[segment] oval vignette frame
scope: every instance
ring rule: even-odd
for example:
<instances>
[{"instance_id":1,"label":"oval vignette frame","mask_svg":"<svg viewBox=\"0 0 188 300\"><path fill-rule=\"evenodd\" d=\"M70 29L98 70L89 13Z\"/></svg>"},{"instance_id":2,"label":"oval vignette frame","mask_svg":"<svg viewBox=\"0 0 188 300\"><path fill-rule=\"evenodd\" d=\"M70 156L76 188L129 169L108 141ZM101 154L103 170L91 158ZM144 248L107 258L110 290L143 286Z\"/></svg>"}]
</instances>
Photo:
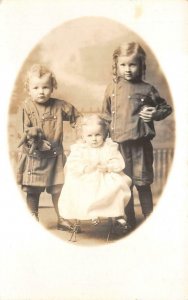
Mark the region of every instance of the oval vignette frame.
<instances>
[{"instance_id":1,"label":"oval vignette frame","mask_svg":"<svg viewBox=\"0 0 188 300\"><path fill-rule=\"evenodd\" d=\"M81 18L70 20L57 27L47 34L32 50L24 62L17 77L10 102L9 111L9 145L10 157L15 174L16 174L17 140L17 131L14 125L20 122L17 119L17 109L27 96L24 87L24 79L25 73L30 66L35 63L41 63L45 65L54 72L58 83L58 88L52 95L60 99L64 99L72 104L80 111L84 113L93 112L100 112L102 102L105 88L112 77L112 54L114 49L125 40L134 41L139 42L146 52L146 76L145 80L154 85L159 91L161 96L166 99L171 106L173 106L173 102L166 78L161 69L160 64L157 60L149 47L140 36L125 26L119 23L103 17L81 17ZM156 136L152 143L154 148L154 168L155 178L152 187L155 206L157 204L166 182L172 162L175 145L175 122L173 114L160 122L155 122L156 132ZM44 227L63 240L68 240L70 234L55 230L57 221L52 203L47 193L45 193L41 196L40 203L41 223ZM87 245L100 245L106 243L103 233L99 232L94 238L89 235L94 232L87 226L88 234L84 233L83 238L76 244ZM64 131L64 147L67 155L69 151L69 146L76 140L76 133L72 130L68 124L65 124ZM138 226L144 221L141 212L136 192L135 193L136 200L135 204Z\"/></svg>"}]
</instances>

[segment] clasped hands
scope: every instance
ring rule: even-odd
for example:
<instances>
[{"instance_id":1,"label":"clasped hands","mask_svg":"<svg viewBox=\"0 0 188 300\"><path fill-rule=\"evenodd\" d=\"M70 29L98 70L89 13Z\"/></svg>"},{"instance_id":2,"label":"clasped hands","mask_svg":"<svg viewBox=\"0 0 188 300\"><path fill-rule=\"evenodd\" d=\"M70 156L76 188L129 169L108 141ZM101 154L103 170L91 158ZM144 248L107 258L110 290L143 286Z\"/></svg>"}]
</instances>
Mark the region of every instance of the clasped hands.
<instances>
[{"instance_id":1,"label":"clasped hands","mask_svg":"<svg viewBox=\"0 0 188 300\"><path fill-rule=\"evenodd\" d=\"M109 168L106 166L100 163L92 163L90 162L89 164L84 167L84 173L89 173L93 172L97 170L103 173L109 172Z\"/></svg>"}]
</instances>

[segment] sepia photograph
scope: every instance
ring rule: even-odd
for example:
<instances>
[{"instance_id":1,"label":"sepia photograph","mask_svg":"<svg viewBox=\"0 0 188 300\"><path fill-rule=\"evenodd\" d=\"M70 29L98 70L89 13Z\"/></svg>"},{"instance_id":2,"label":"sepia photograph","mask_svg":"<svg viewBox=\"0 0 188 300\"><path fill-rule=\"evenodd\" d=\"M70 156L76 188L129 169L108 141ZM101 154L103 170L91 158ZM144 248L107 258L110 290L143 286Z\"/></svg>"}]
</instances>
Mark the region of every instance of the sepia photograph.
<instances>
[{"instance_id":1,"label":"sepia photograph","mask_svg":"<svg viewBox=\"0 0 188 300\"><path fill-rule=\"evenodd\" d=\"M76 243L95 245L123 237L135 230L152 212L159 199L167 178L173 158L175 137L175 126L172 97L166 79L154 54L146 43L139 36L123 25L103 17L84 17L65 23L51 31L32 51L26 59L17 77L10 102L9 119L9 132L10 156L15 170L17 182L20 186L31 214L49 230L63 239L68 240L77 228L80 233ZM111 148L117 148L117 153L113 151L108 158L107 155ZM97 140L97 135L102 133L102 142ZM87 171L87 165L97 164ZM100 124L99 132L92 133ZM49 91L44 87L50 83ZM101 164L105 169L99 169Z\"/></svg>"},{"instance_id":2,"label":"sepia photograph","mask_svg":"<svg viewBox=\"0 0 188 300\"><path fill-rule=\"evenodd\" d=\"M3 213L1 231L2 240L1 259L1 277L0 299L6 300L54 300L58 299L73 300L125 299L130 300L188 300L188 291L186 283L188 275L187 260L187 198L188 184L187 180L188 108L186 101L187 87L188 44L185 38L187 30L186 16L188 1L143 1L139 0L87 2L83 0L66 2L62 0L31 2L5 0L0 2L2 48L0 80L3 92L2 123L2 192L1 209Z\"/></svg>"}]
</instances>

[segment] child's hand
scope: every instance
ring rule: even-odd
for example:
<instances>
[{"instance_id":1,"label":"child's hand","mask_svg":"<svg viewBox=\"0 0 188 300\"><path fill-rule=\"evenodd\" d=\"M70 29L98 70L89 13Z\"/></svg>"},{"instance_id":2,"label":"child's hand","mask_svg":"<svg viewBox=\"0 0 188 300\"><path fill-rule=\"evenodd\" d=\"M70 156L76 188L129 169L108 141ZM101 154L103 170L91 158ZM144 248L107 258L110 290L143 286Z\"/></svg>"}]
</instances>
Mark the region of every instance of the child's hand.
<instances>
[{"instance_id":1,"label":"child's hand","mask_svg":"<svg viewBox=\"0 0 188 300\"><path fill-rule=\"evenodd\" d=\"M154 107L144 107L140 113L139 114L140 118L142 118L144 122L148 122L152 121L154 113L156 112L156 108Z\"/></svg>"}]
</instances>

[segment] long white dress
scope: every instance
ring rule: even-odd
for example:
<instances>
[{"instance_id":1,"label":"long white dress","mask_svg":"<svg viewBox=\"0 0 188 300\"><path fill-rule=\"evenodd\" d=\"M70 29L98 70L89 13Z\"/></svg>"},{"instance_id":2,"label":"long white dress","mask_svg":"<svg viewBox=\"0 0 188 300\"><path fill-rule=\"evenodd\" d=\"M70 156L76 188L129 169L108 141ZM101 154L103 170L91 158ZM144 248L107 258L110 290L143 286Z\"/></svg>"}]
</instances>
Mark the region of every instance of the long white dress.
<instances>
[{"instance_id":1,"label":"long white dress","mask_svg":"<svg viewBox=\"0 0 188 300\"><path fill-rule=\"evenodd\" d=\"M122 216L124 215L124 209L130 198L131 194L130 187L131 183L131 179L126 175L123 172L125 165L123 158L118 150L118 144L109 139L107 139L101 147L95 148L88 147L86 143L78 143L71 146L71 151L65 166L65 181L59 200L59 211L61 216L66 219L72 219L87 220L98 217L104 218ZM104 173L98 170L88 173L85 172L85 167L93 163L105 165L109 171Z\"/></svg>"}]
</instances>

